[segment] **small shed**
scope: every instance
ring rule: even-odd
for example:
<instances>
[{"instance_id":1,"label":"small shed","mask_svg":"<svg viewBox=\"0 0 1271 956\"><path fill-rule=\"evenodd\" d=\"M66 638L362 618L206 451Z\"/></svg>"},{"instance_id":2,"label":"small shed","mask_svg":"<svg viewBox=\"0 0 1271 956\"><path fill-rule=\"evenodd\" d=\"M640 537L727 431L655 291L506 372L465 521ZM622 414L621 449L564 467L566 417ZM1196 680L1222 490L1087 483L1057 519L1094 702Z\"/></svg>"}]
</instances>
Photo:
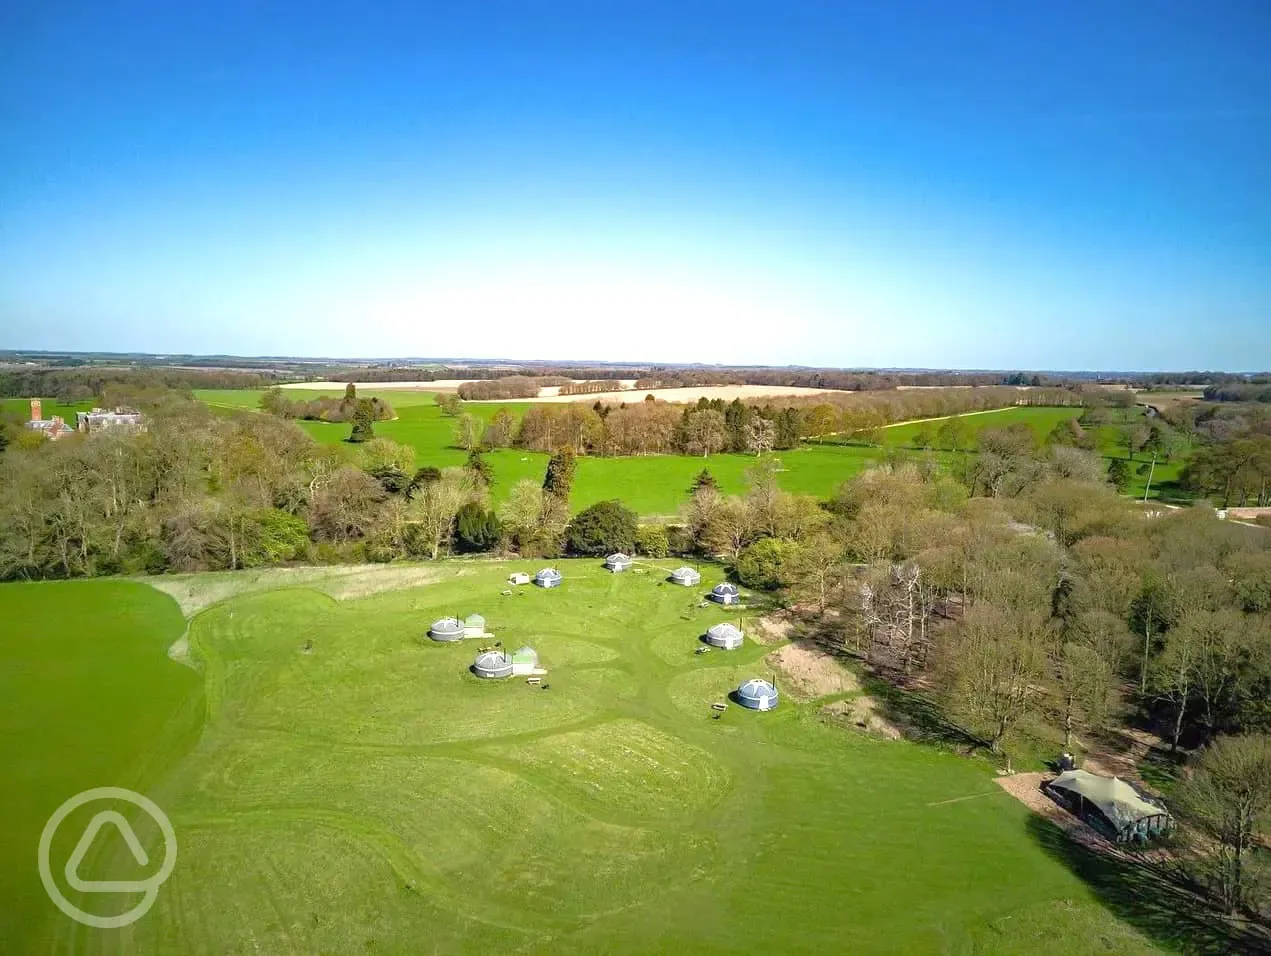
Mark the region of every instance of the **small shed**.
<instances>
[{"instance_id":1,"label":"small shed","mask_svg":"<svg viewBox=\"0 0 1271 956\"><path fill-rule=\"evenodd\" d=\"M435 621L431 626L428 633L430 638L435 641L446 642L459 640L464 637L464 626L457 618L447 617Z\"/></svg>"},{"instance_id":2,"label":"small shed","mask_svg":"<svg viewBox=\"0 0 1271 956\"><path fill-rule=\"evenodd\" d=\"M683 586L694 586L700 583L701 577L699 572L691 567L683 566L672 572L669 579L674 583Z\"/></svg>"},{"instance_id":3,"label":"small shed","mask_svg":"<svg viewBox=\"0 0 1271 956\"><path fill-rule=\"evenodd\" d=\"M537 653L533 648L526 646L514 651L511 658L512 673L516 675L528 675L541 672L539 666L539 659Z\"/></svg>"},{"instance_id":4,"label":"small shed","mask_svg":"<svg viewBox=\"0 0 1271 956\"><path fill-rule=\"evenodd\" d=\"M513 572L508 579L508 584L516 586L529 584L531 580L530 575L525 572Z\"/></svg>"},{"instance_id":5,"label":"small shed","mask_svg":"<svg viewBox=\"0 0 1271 956\"><path fill-rule=\"evenodd\" d=\"M752 710L765 711L775 708L778 702L778 693L774 685L764 679L752 678L742 683L736 692L737 702L742 706Z\"/></svg>"},{"instance_id":6,"label":"small shed","mask_svg":"<svg viewBox=\"0 0 1271 956\"><path fill-rule=\"evenodd\" d=\"M1049 794L1074 813L1120 843L1136 839L1144 840L1159 835L1172 825L1170 815L1165 808L1146 799L1130 784L1115 777L1106 777L1075 769L1063 773L1043 787Z\"/></svg>"},{"instance_id":7,"label":"small shed","mask_svg":"<svg viewBox=\"0 0 1271 956\"><path fill-rule=\"evenodd\" d=\"M621 552L615 552L607 557L605 563L605 567L612 572L616 573L624 571L630 568L632 561L630 556Z\"/></svg>"},{"instance_id":8,"label":"small shed","mask_svg":"<svg viewBox=\"0 0 1271 956\"><path fill-rule=\"evenodd\" d=\"M485 618L478 613L473 613L466 618L463 624L463 633L464 637L480 637L486 635L486 625Z\"/></svg>"},{"instance_id":9,"label":"small shed","mask_svg":"<svg viewBox=\"0 0 1271 956\"><path fill-rule=\"evenodd\" d=\"M549 588L558 587L562 581L562 576L560 572L553 568L543 568L535 575L534 582L537 586L544 588Z\"/></svg>"},{"instance_id":10,"label":"small shed","mask_svg":"<svg viewBox=\"0 0 1271 956\"><path fill-rule=\"evenodd\" d=\"M711 600L723 605L730 605L739 603L740 599L739 589L731 583L724 582L715 586L707 597Z\"/></svg>"},{"instance_id":11,"label":"small shed","mask_svg":"<svg viewBox=\"0 0 1271 956\"><path fill-rule=\"evenodd\" d=\"M478 677L486 679L498 679L510 677L514 674L512 658L502 651L498 650L484 651L477 656L472 666L473 673Z\"/></svg>"},{"instance_id":12,"label":"small shed","mask_svg":"<svg viewBox=\"0 0 1271 956\"><path fill-rule=\"evenodd\" d=\"M711 626L707 631L705 637L706 642L712 646L728 650L740 648L744 640L743 632L736 626L730 623L721 623Z\"/></svg>"}]
</instances>

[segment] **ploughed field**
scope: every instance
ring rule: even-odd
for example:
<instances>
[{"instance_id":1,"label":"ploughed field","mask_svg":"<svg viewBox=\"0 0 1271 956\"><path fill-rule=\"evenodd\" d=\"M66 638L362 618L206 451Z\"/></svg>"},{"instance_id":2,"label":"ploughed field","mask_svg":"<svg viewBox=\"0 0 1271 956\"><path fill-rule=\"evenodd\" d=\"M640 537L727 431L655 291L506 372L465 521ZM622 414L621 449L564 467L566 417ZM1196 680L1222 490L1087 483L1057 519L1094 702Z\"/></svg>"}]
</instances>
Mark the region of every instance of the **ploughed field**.
<instances>
[{"instance_id":1,"label":"ploughed field","mask_svg":"<svg viewBox=\"0 0 1271 956\"><path fill-rule=\"evenodd\" d=\"M6 801L13 811L0 867L6 898L0 948L7 952L152 953L541 952L1024 953L1062 940L1066 952L1155 952L1154 943L1104 908L1021 805L997 788L987 765L910 742L877 740L823 719L822 700L795 701L779 674L782 701L774 712L711 711L743 678L771 675L749 611L699 605L721 571L707 565L699 589L666 584L667 561L611 576L594 560L562 561L559 589L506 588L507 575L525 564L469 561L374 569L240 572L153 579L182 603L144 583L119 580L0 585L0 738L9 742ZM176 867L148 915L124 930L98 930L72 923L44 899L34 862L40 827L57 805L82 788L107 785L141 788L169 814L180 844ZM534 646L548 673L537 688L521 678L482 682L467 669L483 639L438 645L423 637L432 619L476 611L505 647ZM137 878L123 841L102 840L85 860L99 879ZM742 650L694 654L708 625L739 620L748 635ZM152 860L163 854L153 828L137 828ZM55 873L71 849L73 834L54 847ZM111 904L69 892L72 900L101 913ZM186 665L167 656L172 642L189 646Z\"/></svg>"},{"instance_id":2,"label":"ploughed field","mask_svg":"<svg viewBox=\"0 0 1271 956\"><path fill-rule=\"evenodd\" d=\"M681 455L659 455L604 458L585 456L578 460L571 504L575 512L599 501L616 497L643 516L673 516L688 501L692 479L702 468L709 468L726 494L745 491L747 470L755 464L753 454L716 454L705 458ZM828 498L841 483L898 449L913 455L927 454L956 473L962 463L961 454L937 450L924 453L913 447L918 424L902 424L883 429L882 447L865 446L834 436L773 454L783 463L778 479L784 490ZM419 465L462 466L468 453L454 446L454 419L442 415L431 392L367 391L358 394L382 397L392 404L399 418L375 424L375 434L414 447ZM1016 407L962 416L972 455L980 430L1023 422L1032 427L1040 442L1059 422L1081 416L1081 408ZM496 503L504 498L517 481L526 478L541 482L548 455L506 448L485 453L495 478L491 493ZM201 390L195 394L215 409L258 408L260 390ZM351 430L349 424L301 422L297 423L319 441L331 444L343 443ZM488 419L503 408L520 418L528 403L465 403L463 411ZM1181 469L1181 460L1158 464L1153 480L1154 491L1170 487ZM1106 426L1095 432L1101 454L1108 458L1125 455L1116 447L1115 429ZM287 396L295 400L339 393L291 390ZM1142 495L1146 478L1137 475L1126 493ZM933 433L940 424L936 420L927 426Z\"/></svg>"}]
</instances>

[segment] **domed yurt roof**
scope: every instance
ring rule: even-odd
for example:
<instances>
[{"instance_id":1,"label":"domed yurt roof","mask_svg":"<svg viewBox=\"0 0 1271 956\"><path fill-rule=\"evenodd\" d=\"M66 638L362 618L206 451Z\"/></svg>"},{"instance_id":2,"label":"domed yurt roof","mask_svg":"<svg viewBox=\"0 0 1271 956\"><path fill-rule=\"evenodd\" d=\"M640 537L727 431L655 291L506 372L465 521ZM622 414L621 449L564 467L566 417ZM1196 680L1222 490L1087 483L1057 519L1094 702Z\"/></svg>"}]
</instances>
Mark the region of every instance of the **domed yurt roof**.
<instances>
[{"instance_id":1,"label":"domed yurt roof","mask_svg":"<svg viewBox=\"0 0 1271 956\"><path fill-rule=\"evenodd\" d=\"M433 623L429 631L429 636L437 640L450 640L460 638L463 633L463 625L457 618L447 617L438 620Z\"/></svg>"},{"instance_id":2,"label":"domed yurt roof","mask_svg":"<svg viewBox=\"0 0 1271 956\"><path fill-rule=\"evenodd\" d=\"M535 580L540 583L547 582L559 582L562 577L561 573L557 570L549 567L539 570L535 576Z\"/></svg>"},{"instance_id":3,"label":"domed yurt roof","mask_svg":"<svg viewBox=\"0 0 1271 956\"><path fill-rule=\"evenodd\" d=\"M501 678L511 676L513 671L511 659L502 651L493 650L480 653L475 660L472 669L477 676L484 678Z\"/></svg>"},{"instance_id":4,"label":"domed yurt roof","mask_svg":"<svg viewBox=\"0 0 1271 956\"><path fill-rule=\"evenodd\" d=\"M736 596L739 592L736 586L726 581L715 586L712 593L719 595L729 595Z\"/></svg>"},{"instance_id":5,"label":"domed yurt roof","mask_svg":"<svg viewBox=\"0 0 1271 956\"><path fill-rule=\"evenodd\" d=\"M735 649L741 646L744 639L743 632L737 627L730 623L720 623L709 628L706 633L706 641L714 646L726 649Z\"/></svg>"},{"instance_id":6,"label":"domed yurt roof","mask_svg":"<svg viewBox=\"0 0 1271 956\"><path fill-rule=\"evenodd\" d=\"M756 710L769 710L775 707L778 701L778 693L774 685L767 681L757 678L752 678L742 683L736 692L737 700L742 706Z\"/></svg>"}]
</instances>

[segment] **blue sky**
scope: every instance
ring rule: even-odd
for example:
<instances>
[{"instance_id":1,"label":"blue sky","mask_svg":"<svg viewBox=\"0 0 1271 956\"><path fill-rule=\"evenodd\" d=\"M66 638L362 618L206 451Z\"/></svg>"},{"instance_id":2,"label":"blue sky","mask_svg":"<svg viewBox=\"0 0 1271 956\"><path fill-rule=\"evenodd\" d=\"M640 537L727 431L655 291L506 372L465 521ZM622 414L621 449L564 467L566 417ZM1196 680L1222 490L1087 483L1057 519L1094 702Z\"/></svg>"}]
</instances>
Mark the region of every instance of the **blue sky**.
<instances>
[{"instance_id":1,"label":"blue sky","mask_svg":"<svg viewBox=\"0 0 1271 956\"><path fill-rule=\"evenodd\" d=\"M1192 3L717 2L247 3L15 2L0 8L0 347L315 355L449 355L870 366L1255 369L1271 366L1271 9L1265 1Z\"/></svg>"}]
</instances>

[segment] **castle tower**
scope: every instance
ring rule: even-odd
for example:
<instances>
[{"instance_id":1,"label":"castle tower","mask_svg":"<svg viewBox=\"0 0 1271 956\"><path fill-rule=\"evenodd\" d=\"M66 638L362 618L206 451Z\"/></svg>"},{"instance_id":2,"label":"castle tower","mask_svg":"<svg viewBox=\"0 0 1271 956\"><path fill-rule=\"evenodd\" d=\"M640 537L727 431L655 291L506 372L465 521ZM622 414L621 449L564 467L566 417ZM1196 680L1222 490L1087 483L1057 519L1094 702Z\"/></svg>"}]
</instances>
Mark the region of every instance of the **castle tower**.
<instances>
[{"instance_id":1,"label":"castle tower","mask_svg":"<svg viewBox=\"0 0 1271 956\"><path fill-rule=\"evenodd\" d=\"M34 398L30 400L31 421L42 421L42 406L40 398Z\"/></svg>"}]
</instances>

